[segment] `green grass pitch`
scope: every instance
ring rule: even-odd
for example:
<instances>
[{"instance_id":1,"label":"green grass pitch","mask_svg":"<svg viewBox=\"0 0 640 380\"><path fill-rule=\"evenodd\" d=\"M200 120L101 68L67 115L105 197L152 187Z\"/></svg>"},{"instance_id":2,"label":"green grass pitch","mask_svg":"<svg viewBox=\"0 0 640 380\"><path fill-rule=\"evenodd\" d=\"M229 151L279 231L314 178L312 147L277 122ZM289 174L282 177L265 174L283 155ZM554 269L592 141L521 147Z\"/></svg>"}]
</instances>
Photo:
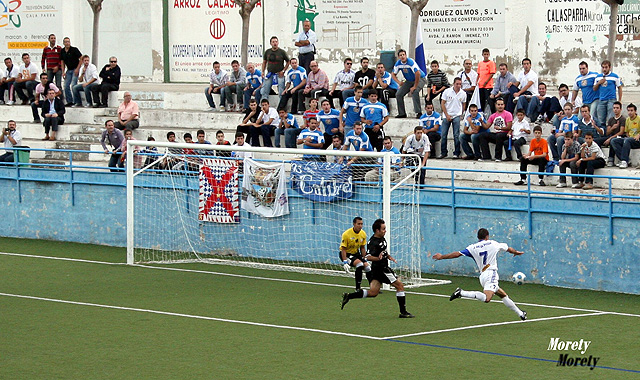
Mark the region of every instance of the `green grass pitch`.
<instances>
[{"instance_id":1,"label":"green grass pitch","mask_svg":"<svg viewBox=\"0 0 640 380\"><path fill-rule=\"evenodd\" d=\"M471 379L485 377L496 379L623 379L640 378L640 296L501 282L501 286L529 316L528 322L520 322L513 312L497 301L488 304L467 300L448 301L448 295L458 286L471 290L481 290L477 278L433 276L452 280L452 284L418 288L407 293L407 307L416 319L399 319L394 292L386 291L375 299L353 300L340 311L341 294L352 287L353 279L200 264L145 267L124 265L125 249L46 241L0 238L0 251L14 255L0 254L0 379L121 379L159 378L164 379L208 378L223 379L334 379L348 378L441 379ZM584 355L575 351L564 351L570 358L599 357L597 368L557 366L560 352L547 350L552 337L563 340L592 341ZM52 260L53 257L94 261Z\"/></svg>"}]
</instances>

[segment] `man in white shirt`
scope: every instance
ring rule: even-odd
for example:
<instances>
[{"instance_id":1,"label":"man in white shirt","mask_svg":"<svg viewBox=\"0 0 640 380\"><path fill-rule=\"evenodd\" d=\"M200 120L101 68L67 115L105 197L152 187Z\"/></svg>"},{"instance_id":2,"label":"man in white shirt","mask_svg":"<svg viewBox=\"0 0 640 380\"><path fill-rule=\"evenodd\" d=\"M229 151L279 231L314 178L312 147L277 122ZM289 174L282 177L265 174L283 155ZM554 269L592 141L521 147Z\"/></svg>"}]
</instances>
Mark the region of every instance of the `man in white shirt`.
<instances>
[{"instance_id":1,"label":"man in white shirt","mask_svg":"<svg viewBox=\"0 0 640 380\"><path fill-rule=\"evenodd\" d=\"M9 120L7 126L3 131L2 135L0 135L0 142L3 142L5 148L12 148L16 146L20 146L22 141L21 133L16 130L16 122L13 120ZM5 154L0 156L0 162L14 162L14 150L6 150Z\"/></svg>"},{"instance_id":2,"label":"man in white shirt","mask_svg":"<svg viewBox=\"0 0 640 380\"><path fill-rule=\"evenodd\" d=\"M238 160L238 173L243 173L243 162L244 158L252 158L252 152L242 151L231 151L231 157ZM237 131L235 135L235 143L232 145L240 147L248 146L248 144L245 144L245 138L243 132Z\"/></svg>"},{"instance_id":3,"label":"man in white shirt","mask_svg":"<svg viewBox=\"0 0 640 380\"><path fill-rule=\"evenodd\" d=\"M6 67L0 75L0 105L5 104L4 99L4 91L7 90L8 92L8 98L7 105L11 105L15 104L14 91L14 85L19 73L19 67L14 65L11 58L5 58L4 62Z\"/></svg>"},{"instance_id":4,"label":"man in white shirt","mask_svg":"<svg viewBox=\"0 0 640 380\"><path fill-rule=\"evenodd\" d=\"M416 184L422 185L425 183L426 169L425 167L431 148L429 139L424 135L422 126L416 126L414 129L414 134L408 136L405 141L402 147L402 154L414 154L420 157L419 158L420 162L417 161L415 157L408 157L406 165L409 166L421 166L420 172L415 174L414 179Z\"/></svg>"},{"instance_id":5,"label":"man in white shirt","mask_svg":"<svg viewBox=\"0 0 640 380\"><path fill-rule=\"evenodd\" d=\"M462 256L471 257L475 262L480 272L480 281L483 288L483 292L475 291L465 291L458 287L450 297L450 301L459 298L473 299L489 303L495 293L502 299L502 303L508 308L517 314L522 321L527 320L527 313L519 308L499 286L498 277L497 254L503 252L507 252L516 256L521 255L525 252L518 251L504 243L500 243L489 239L489 234L488 230L484 228L479 228L477 235L479 242L470 245L464 250L454 252L444 255L437 253L433 255L433 260L452 259Z\"/></svg>"},{"instance_id":6,"label":"man in white shirt","mask_svg":"<svg viewBox=\"0 0 640 380\"><path fill-rule=\"evenodd\" d=\"M456 77L453 82L453 86L443 92L441 98L441 106L443 114L442 127L441 150L441 154L436 158L441 159L447 157L448 153L447 144L447 137L450 125L453 125L454 149L454 158L459 158L460 156L461 147L459 139L460 129L460 118L466 105L467 94L461 89L462 81L460 78Z\"/></svg>"},{"instance_id":7,"label":"man in white shirt","mask_svg":"<svg viewBox=\"0 0 640 380\"><path fill-rule=\"evenodd\" d=\"M517 103L516 109L521 109L528 110L529 102L533 96L538 96L538 76L531 68L531 60L525 57L522 61L523 71L518 75L516 85L520 90L513 94L514 99Z\"/></svg>"},{"instance_id":8,"label":"man in white shirt","mask_svg":"<svg viewBox=\"0 0 640 380\"><path fill-rule=\"evenodd\" d=\"M16 94L22 102L21 104L25 105L34 101L34 90L38 83L37 78L39 71L38 66L34 63L30 61L30 57L28 53L23 53L22 58L23 63L19 68L18 76L15 81L14 90ZM27 94L23 92L26 88Z\"/></svg>"},{"instance_id":9,"label":"man in white shirt","mask_svg":"<svg viewBox=\"0 0 640 380\"><path fill-rule=\"evenodd\" d=\"M317 38L316 34L311 28L311 23L308 19L303 22L303 30L296 39L295 44L299 49L299 65L304 68L307 73L309 72L310 68L310 62L314 60L314 55L316 50L315 45Z\"/></svg>"},{"instance_id":10,"label":"man in white shirt","mask_svg":"<svg viewBox=\"0 0 640 380\"><path fill-rule=\"evenodd\" d=\"M276 109L269 106L269 102L268 99L261 99L261 111L257 119L256 123L253 123L252 136L252 141L259 142L258 134L262 134L263 144L264 147L272 147L271 132L279 125L280 121L279 115Z\"/></svg>"},{"instance_id":11,"label":"man in white shirt","mask_svg":"<svg viewBox=\"0 0 640 380\"><path fill-rule=\"evenodd\" d=\"M217 60L213 64L213 70L210 74L210 82L209 86L205 90L205 94L207 101L209 105L209 111L215 111L216 109L215 103L213 100L213 94L215 93L220 94L220 105L223 110L225 107L225 95L222 90L227 86L227 82L229 82L229 77L228 73L220 68L220 64Z\"/></svg>"},{"instance_id":12,"label":"man in white shirt","mask_svg":"<svg viewBox=\"0 0 640 380\"><path fill-rule=\"evenodd\" d=\"M330 101L331 107L337 109L334 105L333 99L338 99L340 107L344 102L343 91L355 88L355 84L354 79L356 72L351 69L352 65L352 61L351 58L346 58L343 63L344 65L344 69L338 72L335 77L331 88L328 94L328 100Z\"/></svg>"},{"instance_id":13,"label":"man in white shirt","mask_svg":"<svg viewBox=\"0 0 640 380\"><path fill-rule=\"evenodd\" d=\"M478 75L476 71L472 69L472 61L469 59L465 59L463 63L464 70L463 70L456 76L462 80L462 90L467 94L467 98L466 103L469 104L474 91L477 85Z\"/></svg>"},{"instance_id":14,"label":"man in white shirt","mask_svg":"<svg viewBox=\"0 0 640 380\"><path fill-rule=\"evenodd\" d=\"M571 97L568 85L563 83L558 87L559 95L558 100L559 110L555 105L556 102L552 100L553 105L551 110L555 113L549 122L557 129L559 127L561 119L565 116L563 110L565 104L571 100ZM578 113L580 108L582 105L582 98L579 96L577 96L574 103L572 103L574 107L574 114Z\"/></svg>"},{"instance_id":15,"label":"man in white shirt","mask_svg":"<svg viewBox=\"0 0 640 380\"><path fill-rule=\"evenodd\" d=\"M81 59L81 66L79 70L78 80L78 84L73 87L74 101L75 105L72 107L82 107L82 103L80 91L84 91L87 104L85 107L92 107L92 92L94 88L99 86L101 82L97 68L94 64L90 63L90 58L88 55L84 55Z\"/></svg>"},{"instance_id":16,"label":"man in white shirt","mask_svg":"<svg viewBox=\"0 0 640 380\"><path fill-rule=\"evenodd\" d=\"M513 121L511 131L509 132L511 141L508 139L504 142L506 157L505 161L512 161L512 156L510 151L509 153L509 146L511 146L511 150L515 151L518 162L522 157L521 147L527 143L527 138L531 133L531 128L529 122L525 118L525 111L520 109L516 113L516 117Z\"/></svg>"}]
</instances>

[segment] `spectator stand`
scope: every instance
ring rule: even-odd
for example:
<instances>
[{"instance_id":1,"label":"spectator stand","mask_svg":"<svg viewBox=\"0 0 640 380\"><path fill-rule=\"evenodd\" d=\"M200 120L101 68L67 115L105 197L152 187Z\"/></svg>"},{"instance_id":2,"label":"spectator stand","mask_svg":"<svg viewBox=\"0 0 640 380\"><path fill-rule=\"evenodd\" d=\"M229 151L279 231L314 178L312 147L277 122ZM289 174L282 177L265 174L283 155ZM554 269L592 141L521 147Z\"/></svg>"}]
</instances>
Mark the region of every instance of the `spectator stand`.
<instances>
[{"instance_id":1,"label":"spectator stand","mask_svg":"<svg viewBox=\"0 0 640 380\"><path fill-rule=\"evenodd\" d=\"M109 119L116 119L117 106L122 102L124 91L130 91L141 110L140 128L134 131L134 137L143 140L152 135L157 141L165 141L167 131L174 131L180 142L185 131L194 135L196 130L205 129L208 141L214 141L216 130L222 130L230 141L242 116L234 112L205 112L206 101L201 90L200 84L123 83L120 91L114 92L109 96L109 108L71 108L67 110L66 121L58 133L58 141L53 142L40 140L44 134L42 124L31 124L31 109L26 106L1 106L0 123L6 123L10 119L16 120L23 137L23 145L32 147L31 163L59 164L68 162L68 155L58 153L53 149L67 149L81 151L102 151L99 141L104 122ZM482 182L487 186L497 186L509 189L517 177L518 166L516 162L482 162L447 159L443 160L430 159L426 166L441 168L446 171L430 170L427 174L427 182L450 179L448 170L456 170L456 179ZM391 117L385 128L385 133L392 138L395 146L400 147L402 138L418 124L415 119L395 119ZM635 169L602 168L596 171L597 175L608 176L638 177L639 171ZM73 161L93 165L105 165L109 157L103 154L78 154ZM640 189L640 181L629 180L614 181L613 189ZM626 90L625 105L629 102L640 103L640 91ZM631 160L634 166L640 164L640 150L632 150ZM597 178L594 184L602 190L607 188L607 179ZM551 126L543 123L543 139L549 135ZM557 176L547 180L547 185L556 185ZM277 96L273 95L269 98L276 106ZM497 173L487 173L482 170L495 170ZM528 145L524 145L523 151L528 151ZM453 138L449 142L452 151Z\"/></svg>"}]
</instances>

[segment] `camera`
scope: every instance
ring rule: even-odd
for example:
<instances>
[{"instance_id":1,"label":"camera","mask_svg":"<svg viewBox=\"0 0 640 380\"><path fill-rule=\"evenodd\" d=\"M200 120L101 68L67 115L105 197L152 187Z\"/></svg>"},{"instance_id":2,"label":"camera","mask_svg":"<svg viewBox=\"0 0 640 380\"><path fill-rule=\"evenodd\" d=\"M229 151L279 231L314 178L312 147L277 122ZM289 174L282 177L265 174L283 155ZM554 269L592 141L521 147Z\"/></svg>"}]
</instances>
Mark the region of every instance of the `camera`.
<instances>
[{"instance_id":1,"label":"camera","mask_svg":"<svg viewBox=\"0 0 640 380\"><path fill-rule=\"evenodd\" d=\"M9 128L5 128L4 130L5 132L9 132Z\"/></svg>"}]
</instances>

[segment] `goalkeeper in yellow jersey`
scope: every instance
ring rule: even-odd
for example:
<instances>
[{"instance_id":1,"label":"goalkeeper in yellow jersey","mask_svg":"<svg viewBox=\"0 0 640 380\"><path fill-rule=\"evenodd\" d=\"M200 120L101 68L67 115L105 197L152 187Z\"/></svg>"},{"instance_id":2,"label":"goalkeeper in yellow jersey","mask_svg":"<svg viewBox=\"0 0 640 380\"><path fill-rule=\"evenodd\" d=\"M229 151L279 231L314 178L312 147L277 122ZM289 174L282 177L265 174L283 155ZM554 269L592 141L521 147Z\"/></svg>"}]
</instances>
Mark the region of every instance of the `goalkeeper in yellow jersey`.
<instances>
[{"instance_id":1,"label":"goalkeeper in yellow jersey","mask_svg":"<svg viewBox=\"0 0 640 380\"><path fill-rule=\"evenodd\" d=\"M369 263L363 258L366 254L365 245L366 247L367 237L365 231L362 230L363 225L363 221L361 217L355 217L353 220L353 227L348 229L342 234L342 238L340 246L340 259L342 262L346 271L349 272L349 266L355 267L355 289L357 290L361 289L362 275L363 269L367 274L368 279L371 269Z\"/></svg>"}]
</instances>

